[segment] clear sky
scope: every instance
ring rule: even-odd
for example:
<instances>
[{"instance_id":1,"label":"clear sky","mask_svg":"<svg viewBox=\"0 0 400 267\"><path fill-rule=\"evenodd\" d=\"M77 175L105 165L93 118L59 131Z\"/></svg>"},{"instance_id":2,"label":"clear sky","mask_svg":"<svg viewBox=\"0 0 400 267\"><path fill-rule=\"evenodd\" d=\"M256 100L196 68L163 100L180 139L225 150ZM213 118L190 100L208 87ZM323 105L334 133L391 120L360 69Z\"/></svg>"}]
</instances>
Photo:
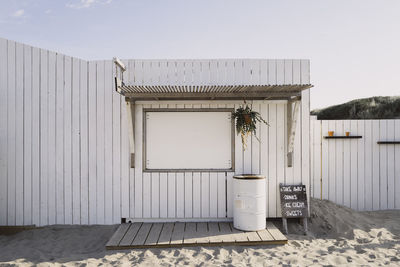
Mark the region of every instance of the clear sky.
<instances>
[{"instance_id":1,"label":"clear sky","mask_svg":"<svg viewBox=\"0 0 400 267\"><path fill-rule=\"evenodd\" d=\"M381 95L400 95L400 0L291 0L279 0L275 1L263 0L128 0L0 0L0 36L5 38L48 49L84 59L111 59L114 55L123 58L306 58L311 60L311 80L315 87L311 89L311 108L317 108L340 103L357 98Z\"/></svg>"}]
</instances>

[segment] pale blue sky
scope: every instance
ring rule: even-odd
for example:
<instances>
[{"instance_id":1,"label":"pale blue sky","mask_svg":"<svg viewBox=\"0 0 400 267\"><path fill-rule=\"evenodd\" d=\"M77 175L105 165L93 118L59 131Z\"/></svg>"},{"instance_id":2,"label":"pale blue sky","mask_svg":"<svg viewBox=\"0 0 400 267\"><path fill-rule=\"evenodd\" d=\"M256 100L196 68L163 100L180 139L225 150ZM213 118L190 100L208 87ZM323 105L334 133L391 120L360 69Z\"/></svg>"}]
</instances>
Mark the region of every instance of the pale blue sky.
<instances>
[{"instance_id":1,"label":"pale blue sky","mask_svg":"<svg viewBox=\"0 0 400 267\"><path fill-rule=\"evenodd\" d=\"M123 58L307 58L311 60L311 79L314 86L311 95L311 107L316 108L344 102L356 98L380 95L400 95L400 0L376 0L303 0L256 1L250 0L145 0L140 1L118 0L37 0L33 1L15 0L0 0L0 36L9 39L52 50L85 59L111 59L114 55Z\"/></svg>"}]
</instances>

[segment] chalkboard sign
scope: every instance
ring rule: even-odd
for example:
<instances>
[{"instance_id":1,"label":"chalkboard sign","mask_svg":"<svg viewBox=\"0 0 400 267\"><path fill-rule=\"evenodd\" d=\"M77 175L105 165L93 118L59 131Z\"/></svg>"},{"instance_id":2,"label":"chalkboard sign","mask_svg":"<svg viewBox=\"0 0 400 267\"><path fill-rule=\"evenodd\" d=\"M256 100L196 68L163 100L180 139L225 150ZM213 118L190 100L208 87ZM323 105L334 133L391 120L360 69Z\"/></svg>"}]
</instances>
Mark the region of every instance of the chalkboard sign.
<instances>
[{"instance_id":1,"label":"chalkboard sign","mask_svg":"<svg viewBox=\"0 0 400 267\"><path fill-rule=\"evenodd\" d=\"M308 207L306 191L306 185L288 185L280 184L280 189L281 209L283 218L306 218L308 215Z\"/></svg>"}]
</instances>

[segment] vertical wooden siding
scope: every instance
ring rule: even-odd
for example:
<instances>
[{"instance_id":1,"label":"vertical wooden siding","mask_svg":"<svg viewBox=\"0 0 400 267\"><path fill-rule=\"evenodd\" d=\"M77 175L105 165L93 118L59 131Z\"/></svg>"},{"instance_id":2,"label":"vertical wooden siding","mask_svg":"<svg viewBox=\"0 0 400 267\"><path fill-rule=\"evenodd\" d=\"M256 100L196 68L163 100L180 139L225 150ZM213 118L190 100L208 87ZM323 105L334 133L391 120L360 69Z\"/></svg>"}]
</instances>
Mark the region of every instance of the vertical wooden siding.
<instances>
[{"instance_id":1,"label":"vertical wooden siding","mask_svg":"<svg viewBox=\"0 0 400 267\"><path fill-rule=\"evenodd\" d=\"M123 60L129 72L124 77L125 81L132 85L148 85L159 86L162 91L162 86L167 85L190 86L194 91L196 86L201 85L280 85L310 84L309 69L309 60L291 59L215 59L211 60Z\"/></svg>"},{"instance_id":2,"label":"vertical wooden siding","mask_svg":"<svg viewBox=\"0 0 400 267\"><path fill-rule=\"evenodd\" d=\"M136 169L129 169L131 178L128 182L134 183L129 192L131 201L125 201L122 205L130 203L129 218L163 219L170 218L190 219L203 218L224 218L232 216L232 178L235 173L225 172L175 172L145 173L141 172L142 152L142 123L136 123L136 157L135 161L138 165ZM268 119L270 126L260 126L257 134L261 141L259 143L254 136L249 141L248 148L243 152L240 136L235 136L235 169L237 174L246 173L261 173L267 177L268 211L268 217L280 217L280 209L278 187L279 183L300 183L309 184L308 176L303 177L302 168L310 168L306 162L309 152L304 153L300 150L302 146L301 140L306 139L309 143L309 135L302 139L303 131L308 133L299 123L295 145L294 167L287 168L285 152L286 146L286 103L282 101L252 101L253 108L262 112L264 117ZM172 108L222 108L237 107L243 103L236 101L173 101L155 102L136 102L136 122L141 121L143 117L142 108ZM308 175L309 170L304 172Z\"/></svg>"},{"instance_id":3,"label":"vertical wooden siding","mask_svg":"<svg viewBox=\"0 0 400 267\"><path fill-rule=\"evenodd\" d=\"M0 38L0 225L101 224L119 223L122 216L128 218L162 220L168 218L192 219L197 218L224 218L232 216L232 173L187 172L183 173L143 173L140 163L134 170L129 167L129 143L127 125L126 105L122 97L116 93L113 87L113 69L111 61L86 61L41 49L19 44ZM294 167L286 168L286 103L254 101L252 106L271 122L271 126L261 125L258 134L261 144L253 136L246 151L242 151L240 138L236 137L236 173L251 172L265 174L268 179L268 217L279 217L279 200L277 186L280 182L309 184L308 133L309 91L304 92L295 145ZM309 83L308 70L308 61L271 61L237 61L250 72L259 74L245 78L250 82L275 83L277 78L289 83ZM162 108L234 108L242 103L233 101L216 101L164 102L145 102L136 106L136 162L141 162L142 141L142 111L143 107ZM130 68L126 78L144 80L137 75L145 72L147 64L132 60L127 63ZM223 79L225 72L218 64L210 65L216 72L209 71L210 82ZM226 71L226 79L239 79L243 73L235 69L235 77L228 77L230 72ZM286 74L281 77L272 75L277 68L283 68ZM184 71L186 64L177 62L176 69ZM172 76L166 74L160 78L181 77L171 70ZM233 61L227 61L224 67L233 69ZM195 67L202 67L201 61L194 61ZM138 64L142 64L143 70L132 68ZM269 69L270 76L259 75ZM207 79L203 77L193 77L193 81Z\"/></svg>"},{"instance_id":4,"label":"vertical wooden siding","mask_svg":"<svg viewBox=\"0 0 400 267\"><path fill-rule=\"evenodd\" d=\"M311 120L311 134L312 138L311 155L311 191L313 197L327 199L341 205L347 206L357 210L371 210L400 209L400 146L392 144L386 145L376 143L380 141L387 141L400 140L400 120L341 120L331 121ZM329 131L335 131L335 135L344 135L346 131L350 131L351 135L361 135L362 139L323 139Z\"/></svg>"}]
</instances>

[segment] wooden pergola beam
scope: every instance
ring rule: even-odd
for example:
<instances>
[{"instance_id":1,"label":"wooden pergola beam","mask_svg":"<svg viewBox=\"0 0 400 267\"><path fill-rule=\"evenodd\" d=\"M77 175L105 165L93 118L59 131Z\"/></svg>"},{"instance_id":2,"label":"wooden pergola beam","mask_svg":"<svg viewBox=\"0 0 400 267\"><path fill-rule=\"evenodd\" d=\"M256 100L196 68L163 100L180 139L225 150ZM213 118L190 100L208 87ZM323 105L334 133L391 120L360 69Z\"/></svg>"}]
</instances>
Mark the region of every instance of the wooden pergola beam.
<instances>
[{"instance_id":1,"label":"wooden pergola beam","mask_svg":"<svg viewBox=\"0 0 400 267\"><path fill-rule=\"evenodd\" d=\"M296 129L298 114L300 105L301 97L295 97L297 98L292 98L287 104L287 166L292 168L293 164L293 152ZM293 106L294 103L294 108Z\"/></svg>"},{"instance_id":2,"label":"wooden pergola beam","mask_svg":"<svg viewBox=\"0 0 400 267\"><path fill-rule=\"evenodd\" d=\"M157 99L164 100L168 99L169 100L184 100L207 99L259 99L274 98L287 99L294 96L300 96L301 92L297 91L283 92L264 92L254 91L252 92L223 92L219 93L209 92L179 92L157 93L129 93L125 92L124 95L126 97L138 100L152 100Z\"/></svg>"},{"instance_id":3,"label":"wooden pergola beam","mask_svg":"<svg viewBox=\"0 0 400 267\"><path fill-rule=\"evenodd\" d=\"M128 118L129 138L130 156L130 167L133 168L135 167L135 102L133 101L129 101L126 99L127 110Z\"/></svg>"}]
</instances>

